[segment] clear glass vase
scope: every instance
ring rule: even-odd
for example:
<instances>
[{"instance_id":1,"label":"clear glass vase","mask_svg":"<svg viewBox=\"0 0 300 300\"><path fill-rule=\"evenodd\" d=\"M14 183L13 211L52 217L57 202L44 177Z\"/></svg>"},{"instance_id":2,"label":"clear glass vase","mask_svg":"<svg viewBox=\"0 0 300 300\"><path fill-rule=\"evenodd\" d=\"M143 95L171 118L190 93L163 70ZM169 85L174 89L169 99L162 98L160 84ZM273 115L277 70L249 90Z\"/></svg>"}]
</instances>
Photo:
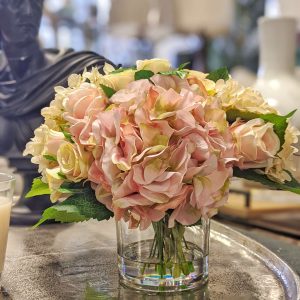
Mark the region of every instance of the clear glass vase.
<instances>
[{"instance_id":1,"label":"clear glass vase","mask_svg":"<svg viewBox=\"0 0 300 300\"><path fill-rule=\"evenodd\" d=\"M168 217L166 217L158 222L154 222L146 230L134 229L129 229L127 223L122 220L117 222L118 257L118 261L120 280L121 284L143 291L154 292L172 292L197 289L203 286L207 283L208 275L209 234L209 220L202 219L197 225L189 226L185 226L175 222L174 228L168 228Z\"/></svg>"}]
</instances>

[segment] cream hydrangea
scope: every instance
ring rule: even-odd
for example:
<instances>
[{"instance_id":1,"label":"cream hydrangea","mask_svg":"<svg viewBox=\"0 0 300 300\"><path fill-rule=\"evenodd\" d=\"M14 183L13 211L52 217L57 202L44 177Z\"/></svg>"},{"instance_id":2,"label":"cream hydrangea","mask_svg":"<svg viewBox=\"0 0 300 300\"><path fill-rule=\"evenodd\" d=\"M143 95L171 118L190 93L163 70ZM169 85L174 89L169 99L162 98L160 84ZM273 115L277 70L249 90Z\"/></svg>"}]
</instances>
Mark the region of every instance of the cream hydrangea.
<instances>
[{"instance_id":1,"label":"cream hydrangea","mask_svg":"<svg viewBox=\"0 0 300 300\"><path fill-rule=\"evenodd\" d=\"M294 171L295 169L293 162L293 158L294 154L298 152L298 150L295 146L298 142L298 136L300 135L300 131L296 128L290 124L289 124L285 132L285 141L282 147L282 149L278 154L278 155L283 161L286 170Z\"/></svg>"},{"instance_id":2,"label":"cream hydrangea","mask_svg":"<svg viewBox=\"0 0 300 300\"><path fill-rule=\"evenodd\" d=\"M66 123L62 116L62 112L64 111L63 102L65 98L66 98L70 91L70 89L59 86L55 88L55 96L54 100L51 101L49 107L46 107L41 110L41 115L44 117L45 121L45 125L46 125L51 129L56 130L60 130L60 126Z\"/></svg>"},{"instance_id":3,"label":"cream hydrangea","mask_svg":"<svg viewBox=\"0 0 300 300\"><path fill-rule=\"evenodd\" d=\"M216 94L215 96L221 99L223 108L227 110L231 108L237 109L243 111L247 111L255 113L260 113L264 114L271 113L277 113L276 109L267 104L267 103L259 92L254 90L250 88L245 88L236 81L232 79L228 79L227 81L222 80L218 80L216 84Z\"/></svg>"},{"instance_id":4,"label":"cream hydrangea","mask_svg":"<svg viewBox=\"0 0 300 300\"><path fill-rule=\"evenodd\" d=\"M100 81L103 76L99 71L97 68L93 67L91 71L87 71L85 70L82 75L83 81L84 82L88 81L87 80L91 83L97 85L95 86L99 86Z\"/></svg>"},{"instance_id":5,"label":"cream hydrangea","mask_svg":"<svg viewBox=\"0 0 300 300\"><path fill-rule=\"evenodd\" d=\"M278 152L277 157L271 160L269 160L268 165L265 170L266 174L273 180L283 183L286 181L291 181L292 178L288 172L293 173L295 170L294 160L294 156L299 150L294 146L298 141L298 137L300 133L296 128L289 124L285 132L285 141L280 152Z\"/></svg>"},{"instance_id":6,"label":"cream hydrangea","mask_svg":"<svg viewBox=\"0 0 300 300\"><path fill-rule=\"evenodd\" d=\"M80 87L80 86L83 81L83 77L79 74L71 74L68 78L68 86L71 88L76 88Z\"/></svg>"},{"instance_id":7,"label":"cream hydrangea","mask_svg":"<svg viewBox=\"0 0 300 300\"><path fill-rule=\"evenodd\" d=\"M43 153L48 139L48 135L50 130L48 126L46 124L43 124L34 131L34 136L31 140L31 141L26 144L26 147L23 153L25 156L28 155L32 155L31 161L36 164L40 164L40 157Z\"/></svg>"}]
</instances>

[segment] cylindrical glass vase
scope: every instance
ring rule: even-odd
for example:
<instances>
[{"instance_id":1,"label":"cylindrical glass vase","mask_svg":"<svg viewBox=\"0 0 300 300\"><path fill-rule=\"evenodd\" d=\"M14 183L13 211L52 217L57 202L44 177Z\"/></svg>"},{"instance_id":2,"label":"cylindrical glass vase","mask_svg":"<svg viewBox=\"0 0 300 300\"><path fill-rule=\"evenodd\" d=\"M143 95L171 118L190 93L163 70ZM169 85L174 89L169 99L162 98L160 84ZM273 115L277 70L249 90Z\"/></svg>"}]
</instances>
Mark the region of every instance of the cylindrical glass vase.
<instances>
[{"instance_id":1,"label":"cylindrical glass vase","mask_svg":"<svg viewBox=\"0 0 300 300\"><path fill-rule=\"evenodd\" d=\"M13 200L13 196L15 181L14 177L8 174L0 173L0 287L1 285L1 274L3 270L4 266L5 256L6 252L7 240L9 227L11 210Z\"/></svg>"},{"instance_id":2,"label":"cylindrical glass vase","mask_svg":"<svg viewBox=\"0 0 300 300\"><path fill-rule=\"evenodd\" d=\"M119 274L121 283L127 286L138 290L152 292L175 292L200 288L207 283L208 275L209 234L210 229L209 220L203 219L197 225L189 226L184 226L177 222L172 228L168 228L168 217L166 217L158 222L153 222L146 230L134 229L129 229L128 224L122 220L117 222L118 258Z\"/></svg>"}]
</instances>

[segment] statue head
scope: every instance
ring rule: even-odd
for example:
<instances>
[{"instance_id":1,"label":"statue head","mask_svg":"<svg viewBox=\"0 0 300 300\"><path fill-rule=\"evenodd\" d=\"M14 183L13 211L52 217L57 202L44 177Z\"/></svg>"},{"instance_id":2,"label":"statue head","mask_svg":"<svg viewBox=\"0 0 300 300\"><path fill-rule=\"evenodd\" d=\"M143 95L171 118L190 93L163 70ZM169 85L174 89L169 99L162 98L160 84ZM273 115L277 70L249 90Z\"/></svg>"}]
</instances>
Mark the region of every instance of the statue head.
<instances>
[{"instance_id":1,"label":"statue head","mask_svg":"<svg viewBox=\"0 0 300 300\"><path fill-rule=\"evenodd\" d=\"M11 43L16 44L29 42L37 38L42 15L43 0L0 0L0 31L3 41L7 43Z\"/></svg>"}]
</instances>

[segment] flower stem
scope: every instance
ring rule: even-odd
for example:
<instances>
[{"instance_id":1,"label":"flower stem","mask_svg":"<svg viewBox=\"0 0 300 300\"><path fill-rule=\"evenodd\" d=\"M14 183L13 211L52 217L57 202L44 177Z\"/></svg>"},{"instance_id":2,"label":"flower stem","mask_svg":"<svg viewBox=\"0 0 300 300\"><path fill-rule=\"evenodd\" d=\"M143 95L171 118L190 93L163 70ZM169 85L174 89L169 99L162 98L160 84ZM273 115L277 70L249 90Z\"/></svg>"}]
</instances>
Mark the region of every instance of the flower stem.
<instances>
[{"instance_id":1,"label":"flower stem","mask_svg":"<svg viewBox=\"0 0 300 300\"><path fill-rule=\"evenodd\" d=\"M194 271L193 261L187 261L184 249L189 250L188 244L184 237L185 228L181 223L175 222L174 228L168 228L168 216L158 222L154 222L152 223L155 234L154 237L149 254L149 262L155 258L158 260L155 264L155 272L163 279L165 275L169 272L173 278L179 278L182 274L187 275ZM145 263L142 268L141 273L143 276L146 270L146 269L150 267L152 263Z\"/></svg>"}]
</instances>

